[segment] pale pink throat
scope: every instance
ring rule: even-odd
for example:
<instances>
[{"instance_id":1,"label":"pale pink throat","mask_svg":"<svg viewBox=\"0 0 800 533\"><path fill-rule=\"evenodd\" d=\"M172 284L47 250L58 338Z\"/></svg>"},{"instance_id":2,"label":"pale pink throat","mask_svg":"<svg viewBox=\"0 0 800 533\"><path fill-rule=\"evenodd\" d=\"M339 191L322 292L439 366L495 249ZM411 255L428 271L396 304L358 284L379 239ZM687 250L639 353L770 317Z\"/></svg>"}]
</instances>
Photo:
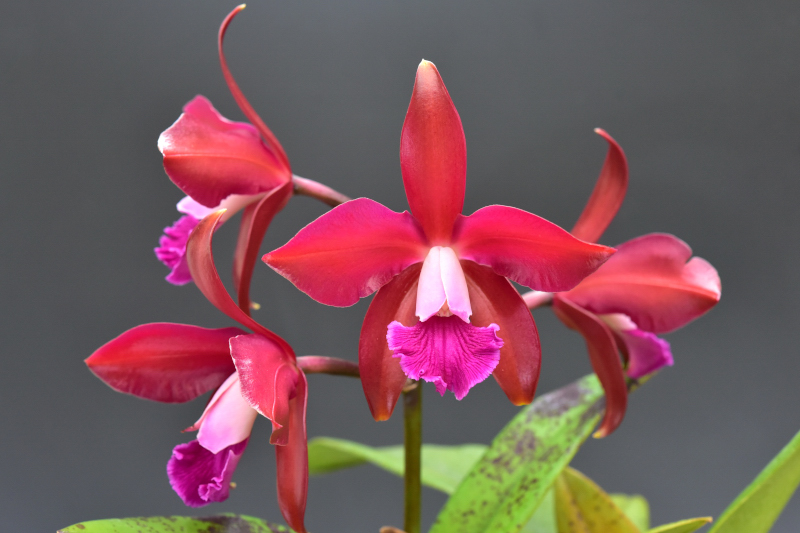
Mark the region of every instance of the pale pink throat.
<instances>
[{"instance_id":1,"label":"pale pink throat","mask_svg":"<svg viewBox=\"0 0 800 533\"><path fill-rule=\"evenodd\" d=\"M442 396L449 388L455 395L456 399L461 400L473 386L487 378L498 364L503 341L496 334L500 327L493 323L486 327L476 327L455 316L444 317L432 316L427 320L422 321L411 327L406 327L396 321L388 325L387 340L394 357L399 357L402 370L411 379L434 382L438 391Z\"/></svg>"},{"instance_id":2,"label":"pale pink throat","mask_svg":"<svg viewBox=\"0 0 800 533\"><path fill-rule=\"evenodd\" d=\"M472 313L466 280L458 258L454 251L448 247L433 246L423 262L417 291L416 314L423 322L435 315L444 316L456 315L467 324Z\"/></svg>"}]
</instances>

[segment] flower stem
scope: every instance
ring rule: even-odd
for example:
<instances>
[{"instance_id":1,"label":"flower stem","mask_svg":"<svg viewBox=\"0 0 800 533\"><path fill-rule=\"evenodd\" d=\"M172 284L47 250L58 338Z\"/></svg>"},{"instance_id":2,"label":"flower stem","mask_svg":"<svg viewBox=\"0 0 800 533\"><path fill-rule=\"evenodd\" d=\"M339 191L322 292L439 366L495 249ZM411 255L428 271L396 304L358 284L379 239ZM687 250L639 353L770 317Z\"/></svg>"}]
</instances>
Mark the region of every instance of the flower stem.
<instances>
[{"instance_id":1,"label":"flower stem","mask_svg":"<svg viewBox=\"0 0 800 533\"><path fill-rule=\"evenodd\" d=\"M322 373L326 374L356 377L360 376L358 364L352 362L332 357L320 356L303 356L297 358L297 366L306 374Z\"/></svg>"},{"instance_id":2,"label":"flower stem","mask_svg":"<svg viewBox=\"0 0 800 533\"><path fill-rule=\"evenodd\" d=\"M327 186L315 181L295 175L292 178L294 185L294 192L297 194L305 195L316 199L332 207L335 207L352 199Z\"/></svg>"},{"instance_id":3,"label":"flower stem","mask_svg":"<svg viewBox=\"0 0 800 533\"><path fill-rule=\"evenodd\" d=\"M404 389L403 396L404 414L405 482L405 500L404 529L406 533L420 533L421 529L421 457L422 435L422 387L418 382Z\"/></svg>"},{"instance_id":4,"label":"flower stem","mask_svg":"<svg viewBox=\"0 0 800 533\"><path fill-rule=\"evenodd\" d=\"M526 305L532 310L536 308L552 304L553 299L553 295L552 293L536 291L531 291L521 295Z\"/></svg>"}]
</instances>

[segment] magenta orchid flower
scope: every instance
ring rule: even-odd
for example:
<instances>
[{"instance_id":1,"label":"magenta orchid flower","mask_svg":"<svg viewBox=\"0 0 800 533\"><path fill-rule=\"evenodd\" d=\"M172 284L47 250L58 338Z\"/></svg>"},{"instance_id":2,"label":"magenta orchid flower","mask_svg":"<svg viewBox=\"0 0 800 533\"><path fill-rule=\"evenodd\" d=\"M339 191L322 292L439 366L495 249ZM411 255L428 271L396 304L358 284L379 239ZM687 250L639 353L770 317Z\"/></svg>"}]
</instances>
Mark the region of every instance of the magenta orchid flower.
<instances>
[{"instance_id":1,"label":"magenta orchid flower","mask_svg":"<svg viewBox=\"0 0 800 533\"><path fill-rule=\"evenodd\" d=\"M315 300L328 305L347 306L377 291L364 320L359 347L359 364L362 383L371 412L378 421L389 418L407 378L433 382L441 394L450 389L459 400L474 386L492 373L511 401L519 405L532 402L541 364L539 338L533 318L509 279L542 291L570 290L614 253L611 248L580 241L558 226L525 211L503 206L488 206L469 216L461 216L466 182L466 144L460 119L435 65L424 60L418 68L415 85L401 136L401 169L411 213L397 213L364 197L342 204L305 227L287 244L263 257L265 262Z\"/></svg>"},{"instance_id":2,"label":"magenta orchid flower","mask_svg":"<svg viewBox=\"0 0 800 533\"><path fill-rule=\"evenodd\" d=\"M218 45L222 71L232 95L250 123L230 121L221 115L204 96L197 96L185 106L179 119L159 137L158 146L164 157L164 167L169 177L187 196L178 203L177 209L183 216L164 232L155 251L157 257L172 270L166 279L173 284L182 285L192 281L185 252L190 233L205 216L220 209L227 209L220 224L244 208L234 259L234 282L240 304L247 308L250 281L260 245L269 222L287 203L293 192L292 174L288 158L279 141L254 110L241 91L229 70L223 51L224 35L231 21L245 6L239 6L226 17L219 30Z\"/></svg>"},{"instance_id":3,"label":"magenta orchid flower","mask_svg":"<svg viewBox=\"0 0 800 533\"><path fill-rule=\"evenodd\" d=\"M219 211L202 218L187 241L187 264L193 278L203 294L220 310L253 332L249 334L237 328L213 330L179 324L148 324L129 330L96 351L86 362L92 371L115 390L162 402L185 402L218 387L199 420L187 430L198 430L197 440L176 446L167 467L170 484L187 505L196 507L227 499L234 470L247 445L251 430L258 413L272 421L271 443L276 445L277 479L279 505L285 519L293 530L303 533L308 479L308 461L305 417L307 400L307 382L290 344L255 321L234 302L221 282L213 261L211 238L225 212Z\"/></svg>"},{"instance_id":4,"label":"magenta orchid flower","mask_svg":"<svg viewBox=\"0 0 800 533\"><path fill-rule=\"evenodd\" d=\"M606 415L595 436L603 437L615 430L623 419L627 404L627 388L624 375L636 380L674 362L668 343L655 335L677 329L705 313L719 301L721 289L718 273L706 260L693 256L690 247L678 238L667 234L649 234L619 245L615 255L571 290L553 295L539 292L524 294L525 301L531 308L552 301L554 312L567 326L580 332L586 341L591 363L606 391ZM621 205L627 189L628 169L624 154L618 144L602 130L596 130L609 141L609 152L595 188L572 234L588 241L599 240ZM623 370L620 351L628 366Z\"/></svg>"}]
</instances>

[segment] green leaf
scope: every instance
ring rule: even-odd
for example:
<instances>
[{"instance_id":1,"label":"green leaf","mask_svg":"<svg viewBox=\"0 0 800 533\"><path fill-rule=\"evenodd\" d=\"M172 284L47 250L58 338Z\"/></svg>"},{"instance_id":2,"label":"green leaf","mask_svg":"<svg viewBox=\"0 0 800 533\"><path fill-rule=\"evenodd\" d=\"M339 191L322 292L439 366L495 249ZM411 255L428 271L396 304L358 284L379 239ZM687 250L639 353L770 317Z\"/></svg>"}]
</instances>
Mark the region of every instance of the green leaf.
<instances>
[{"instance_id":1,"label":"green leaf","mask_svg":"<svg viewBox=\"0 0 800 533\"><path fill-rule=\"evenodd\" d=\"M554 492L552 489L547 491L540 504L530 521L520 530L520 533L558 533L555 511L555 499Z\"/></svg>"},{"instance_id":2,"label":"green leaf","mask_svg":"<svg viewBox=\"0 0 800 533\"><path fill-rule=\"evenodd\" d=\"M800 483L800 432L793 438L722 514L709 533L765 533L769 530Z\"/></svg>"},{"instance_id":3,"label":"green leaf","mask_svg":"<svg viewBox=\"0 0 800 533\"><path fill-rule=\"evenodd\" d=\"M647 531L650 527L650 514L649 505L646 499L640 495L610 494L609 496L616 506L642 531Z\"/></svg>"},{"instance_id":4,"label":"green leaf","mask_svg":"<svg viewBox=\"0 0 800 533\"><path fill-rule=\"evenodd\" d=\"M570 462L580 445L588 436L599 420L604 406L602 389L596 377L591 375L561 389L540 397L531 405L523 410L499 433L486 453L471 470L445 505L431 529L431 533L517 533L531 518L561 470Z\"/></svg>"},{"instance_id":5,"label":"green leaf","mask_svg":"<svg viewBox=\"0 0 800 533\"><path fill-rule=\"evenodd\" d=\"M663 525L648 531L648 533L691 533L713 521L711 517L702 517L700 518L696 518L683 520L669 524Z\"/></svg>"},{"instance_id":6,"label":"green leaf","mask_svg":"<svg viewBox=\"0 0 800 533\"><path fill-rule=\"evenodd\" d=\"M313 475L325 473L362 464L368 462L399 476L404 475L404 451L402 446L372 447L347 440L324 437L309 440L309 473ZM456 446L432 445L428 444L422 446L422 460L421 475L423 484L448 494L452 493L470 469L486 450L487 446L479 444L468 444Z\"/></svg>"},{"instance_id":7,"label":"green leaf","mask_svg":"<svg viewBox=\"0 0 800 533\"><path fill-rule=\"evenodd\" d=\"M566 467L555 482L556 514L559 532L590 533L640 533L639 528L631 522L623 512L602 489L587 477L572 468Z\"/></svg>"},{"instance_id":8,"label":"green leaf","mask_svg":"<svg viewBox=\"0 0 800 533\"><path fill-rule=\"evenodd\" d=\"M222 514L203 518L182 517L178 516L158 517L139 517L119 519L94 520L73 525L58 531L58 533L244 533L288 533L292 531L287 527L268 523L257 518L242 515Z\"/></svg>"}]
</instances>

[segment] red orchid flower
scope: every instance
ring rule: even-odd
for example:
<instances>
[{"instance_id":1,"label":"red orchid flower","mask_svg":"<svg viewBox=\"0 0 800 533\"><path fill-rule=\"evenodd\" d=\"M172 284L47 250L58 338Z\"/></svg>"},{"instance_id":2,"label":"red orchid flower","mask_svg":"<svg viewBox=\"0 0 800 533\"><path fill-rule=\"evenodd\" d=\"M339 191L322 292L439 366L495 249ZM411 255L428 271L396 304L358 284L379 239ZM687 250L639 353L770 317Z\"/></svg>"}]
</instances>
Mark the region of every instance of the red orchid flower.
<instances>
[{"instance_id":1,"label":"red orchid flower","mask_svg":"<svg viewBox=\"0 0 800 533\"><path fill-rule=\"evenodd\" d=\"M221 281L213 262L211 238L225 211L217 211L201 220L188 239L186 256L189 270L199 289L217 308L253 332L249 334L237 328L213 330L179 324L148 324L129 330L96 351L86 362L92 371L116 390L157 401L170 402L188 401L218 386L217 390L200 418L189 430L198 430L198 439L175 447L167 468L172 486L187 505L196 507L227 499L231 477L246 447L257 412L271 420L273 428L270 442L276 445L278 500L284 517L291 528L300 533L305 533L304 520L308 478L306 424L307 382L290 345L280 337L255 321L233 301Z\"/></svg>"},{"instance_id":2,"label":"red orchid flower","mask_svg":"<svg viewBox=\"0 0 800 533\"><path fill-rule=\"evenodd\" d=\"M649 234L619 245L615 255L571 290L553 295L533 292L523 296L530 308L552 301L555 314L569 327L578 331L585 338L592 365L606 391L606 415L595 437L607 436L618 427L624 416L627 404L627 389L625 376L636 379L674 363L669 344L655 335L678 329L705 313L719 301L721 289L718 273L706 260L693 256L690 247L678 238L667 234ZM624 154L618 144L602 130L596 130L609 141L609 152L594 191L573 230L573 235L592 242L599 239L619 209L627 190L628 169ZM619 355L620 351L628 364L624 371Z\"/></svg>"},{"instance_id":3,"label":"red orchid flower","mask_svg":"<svg viewBox=\"0 0 800 533\"><path fill-rule=\"evenodd\" d=\"M227 209L220 224L244 208L234 259L234 282L239 301L245 310L249 307L249 285L258 250L269 222L287 203L293 192L293 177L288 158L279 141L254 110L239 88L228 67L223 50L223 41L227 28L237 13L244 9L243 5L233 10L222 23L218 35L219 56L223 75L235 100L250 123L230 121L221 115L204 96L197 96L185 106L179 119L159 137L158 146L164 157L164 167L169 177L187 196L178 203L177 209L184 215L170 227L165 230L154 253L172 270L166 279L173 284L181 285L193 281L185 255L186 243L190 234L202 218L222 208Z\"/></svg>"},{"instance_id":4,"label":"red orchid flower","mask_svg":"<svg viewBox=\"0 0 800 533\"><path fill-rule=\"evenodd\" d=\"M401 169L411 213L397 213L364 197L342 204L305 227L286 245L264 256L264 261L315 300L332 306L348 306L377 290L362 327L359 351L359 363L362 382L371 412L378 421L389 418L407 377L434 382L441 395L449 388L459 400L476 384L492 373L511 401L519 405L532 402L541 364L539 338L532 316L508 279L545 291L569 290L612 255L612 248L582 242L552 223L525 211L503 206L488 206L468 216L461 215L465 190L466 144L460 119L435 65L424 60L418 68L415 85L401 136Z\"/></svg>"}]
</instances>

